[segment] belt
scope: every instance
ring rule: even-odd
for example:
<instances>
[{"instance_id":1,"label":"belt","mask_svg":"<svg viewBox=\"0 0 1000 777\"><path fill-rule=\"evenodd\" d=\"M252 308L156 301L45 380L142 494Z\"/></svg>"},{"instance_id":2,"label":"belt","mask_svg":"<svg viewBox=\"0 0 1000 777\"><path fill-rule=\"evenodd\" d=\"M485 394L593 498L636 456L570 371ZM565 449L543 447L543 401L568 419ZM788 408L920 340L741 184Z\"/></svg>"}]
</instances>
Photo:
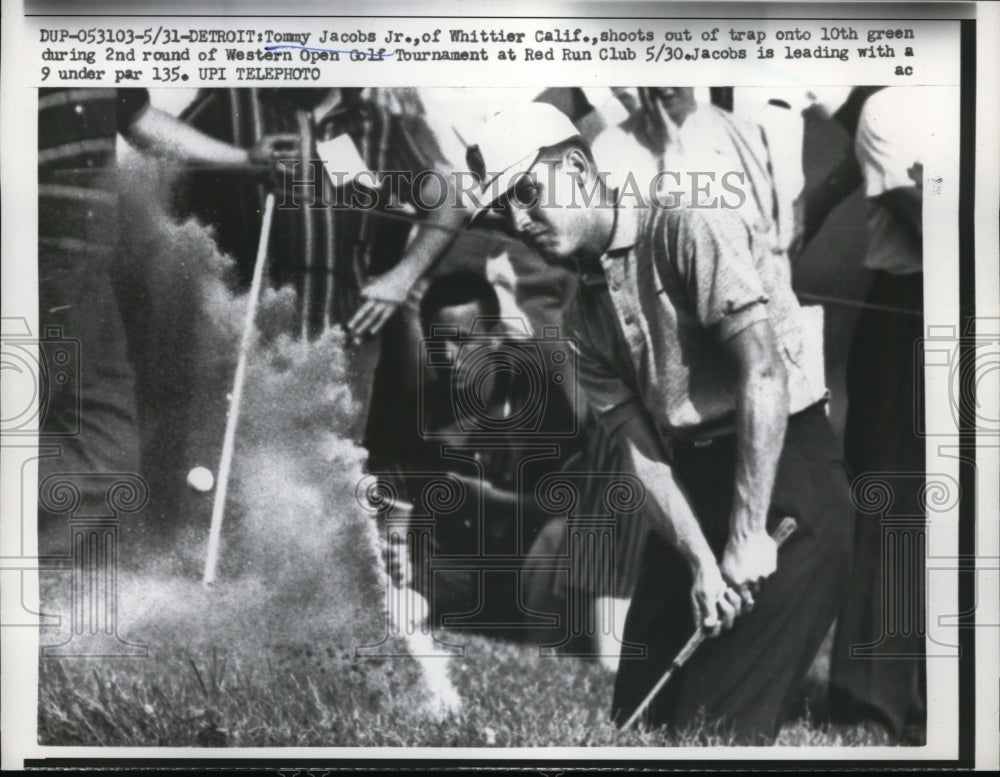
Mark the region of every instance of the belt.
<instances>
[{"instance_id":1,"label":"belt","mask_svg":"<svg viewBox=\"0 0 1000 777\"><path fill-rule=\"evenodd\" d=\"M672 458L676 451L708 448L717 443L735 438L736 432L733 417L727 416L718 425L711 428L700 427L693 436L678 437L675 430L669 431L661 426L659 430L668 448L668 455ZM817 412L824 412L823 409L828 402L828 396L788 416L789 421Z\"/></svg>"}]
</instances>

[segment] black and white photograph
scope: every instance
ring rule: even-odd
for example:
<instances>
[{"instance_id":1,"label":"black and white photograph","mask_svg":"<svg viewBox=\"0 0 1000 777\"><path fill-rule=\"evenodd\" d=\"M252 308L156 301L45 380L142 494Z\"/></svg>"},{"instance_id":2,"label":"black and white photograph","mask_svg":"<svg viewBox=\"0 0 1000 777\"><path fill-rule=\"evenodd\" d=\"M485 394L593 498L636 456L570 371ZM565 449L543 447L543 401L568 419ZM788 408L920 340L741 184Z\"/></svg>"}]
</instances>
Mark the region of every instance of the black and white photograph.
<instances>
[{"instance_id":1,"label":"black and white photograph","mask_svg":"<svg viewBox=\"0 0 1000 777\"><path fill-rule=\"evenodd\" d=\"M33 59L3 91L19 90L18 147L4 139L3 469L4 707L14 670L33 737L11 768L159 764L183 756L185 769L248 752L266 769L301 748L326 765L342 758L470 759L591 759L709 759L850 759L874 769L922 762L987 767L996 675L995 519L999 311L975 264L983 241L975 177L996 171L996 132L975 134L977 112L996 118L997 90L976 93L976 28L965 21L879 19L874 10L789 21L695 15L690 4L644 3L648 18L579 5L582 19L350 17L142 18L24 17ZM957 58L934 77L920 77L920 54L935 46ZM35 272L15 281L8 239L13 231ZM504 74L502 60L539 60L528 80ZM994 156L977 170L976 143L990 142ZM485 74L477 84L449 76L466 67Z\"/></svg>"}]
</instances>

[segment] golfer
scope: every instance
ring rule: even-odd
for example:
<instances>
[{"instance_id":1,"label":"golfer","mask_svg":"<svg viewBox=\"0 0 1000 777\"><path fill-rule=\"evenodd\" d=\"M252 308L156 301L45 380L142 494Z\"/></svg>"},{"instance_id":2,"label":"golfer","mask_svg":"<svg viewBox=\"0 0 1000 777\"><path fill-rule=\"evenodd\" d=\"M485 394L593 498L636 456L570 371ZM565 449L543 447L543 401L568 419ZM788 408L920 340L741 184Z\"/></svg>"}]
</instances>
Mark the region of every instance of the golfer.
<instances>
[{"instance_id":1,"label":"golfer","mask_svg":"<svg viewBox=\"0 0 1000 777\"><path fill-rule=\"evenodd\" d=\"M572 267L579 275L578 291L564 314L564 327L579 349L580 384L609 432L616 436L633 471L646 485L653 520L623 638L647 646L644 658L622 658L616 680L611 716L621 725L639 704L697 627L713 636L671 680L648 709L647 722L683 729L708 724L737 743L767 743L774 738L840 605L847 577L851 510L841 451L825 416L826 389L804 371L800 308L787 280L739 216L728 210L649 207L608 190L588 147L565 116L549 106L533 104L495 116L468 160L482 178L483 202L506 211L517 234L552 263ZM786 515L796 518L799 530L778 550L768 532Z\"/></svg>"}]
</instances>

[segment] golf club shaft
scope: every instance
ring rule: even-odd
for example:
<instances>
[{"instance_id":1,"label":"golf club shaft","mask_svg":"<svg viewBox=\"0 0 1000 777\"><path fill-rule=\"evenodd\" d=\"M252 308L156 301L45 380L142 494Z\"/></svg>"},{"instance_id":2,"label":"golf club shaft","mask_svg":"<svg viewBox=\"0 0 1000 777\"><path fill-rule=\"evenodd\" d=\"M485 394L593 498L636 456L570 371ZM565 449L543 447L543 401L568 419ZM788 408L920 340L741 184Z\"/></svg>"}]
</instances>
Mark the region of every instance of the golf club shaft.
<instances>
[{"instance_id":1,"label":"golf club shaft","mask_svg":"<svg viewBox=\"0 0 1000 777\"><path fill-rule=\"evenodd\" d=\"M239 415L249 349L252 343L254 323L261 289L275 204L275 196L272 191L266 195L260 237L240 347L224 438L212 515L203 583L208 584L214 582L229 478L235 441L235 435Z\"/></svg>"},{"instance_id":2,"label":"golf club shaft","mask_svg":"<svg viewBox=\"0 0 1000 777\"><path fill-rule=\"evenodd\" d=\"M684 665L691 657L706 638L707 634L703 629L698 628L673 660L667 669L622 727L622 730L627 730L638 719L669 680L675 670ZM775 530L771 537L779 548L797 528L797 523L794 518L786 515Z\"/></svg>"}]
</instances>

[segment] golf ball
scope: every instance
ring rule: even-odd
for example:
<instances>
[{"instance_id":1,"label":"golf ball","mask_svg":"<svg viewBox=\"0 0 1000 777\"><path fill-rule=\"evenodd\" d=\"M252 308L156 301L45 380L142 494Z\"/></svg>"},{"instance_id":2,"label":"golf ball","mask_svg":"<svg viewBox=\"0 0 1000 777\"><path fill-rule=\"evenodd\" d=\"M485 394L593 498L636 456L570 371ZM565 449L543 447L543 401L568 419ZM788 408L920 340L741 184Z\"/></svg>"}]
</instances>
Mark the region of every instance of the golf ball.
<instances>
[{"instance_id":1,"label":"golf ball","mask_svg":"<svg viewBox=\"0 0 1000 777\"><path fill-rule=\"evenodd\" d=\"M200 492L208 492L213 488L214 482L214 477L211 471L205 467L201 466L196 466L189 471L187 478L187 482L190 487Z\"/></svg>"}]
</instances>

